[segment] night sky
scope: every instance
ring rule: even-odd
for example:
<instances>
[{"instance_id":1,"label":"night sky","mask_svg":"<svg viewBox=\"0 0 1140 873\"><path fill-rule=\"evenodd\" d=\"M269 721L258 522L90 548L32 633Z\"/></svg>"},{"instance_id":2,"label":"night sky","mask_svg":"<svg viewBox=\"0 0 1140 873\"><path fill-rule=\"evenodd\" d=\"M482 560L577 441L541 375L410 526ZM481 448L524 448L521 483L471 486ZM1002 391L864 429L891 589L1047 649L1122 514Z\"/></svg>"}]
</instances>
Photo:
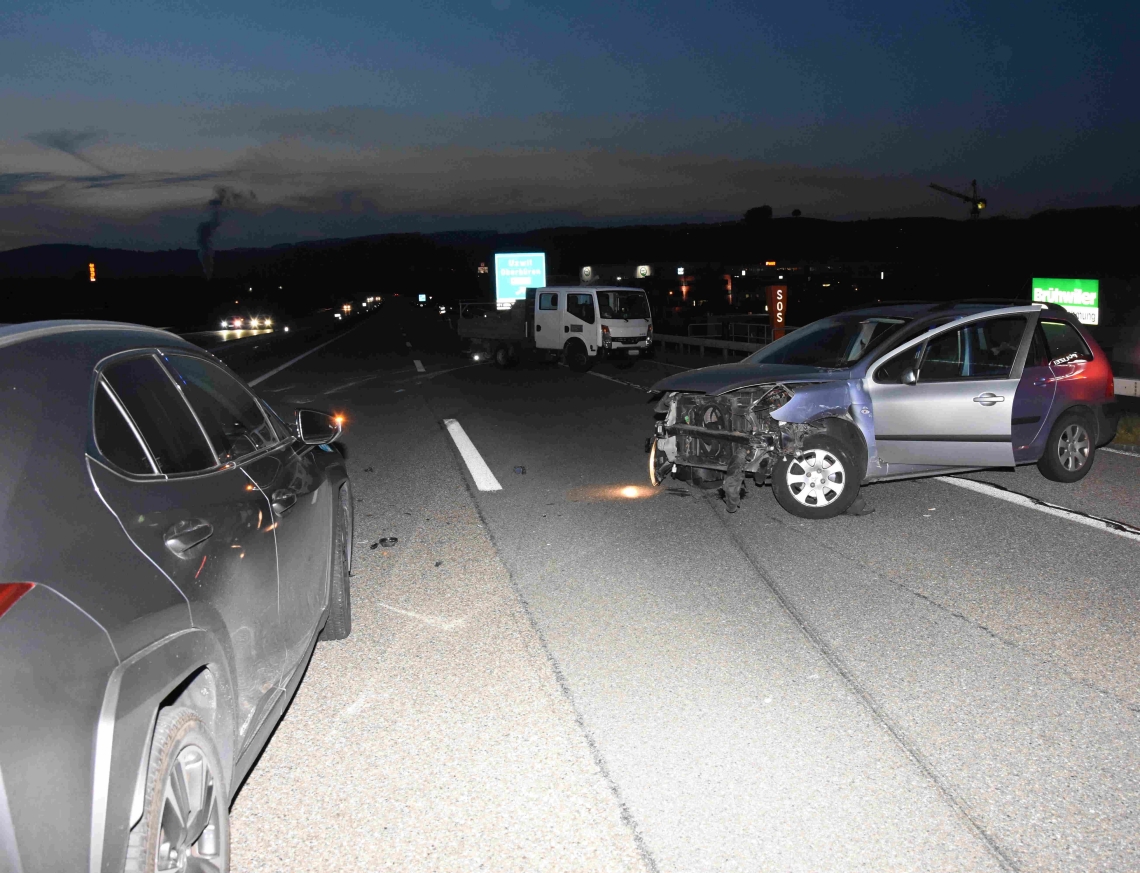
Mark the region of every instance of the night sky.
<instances>
[{"instance_id":1,"label":"night sky","mask_svg":"<svg viewBox=\"0 0 1140 873\"><path fill-rule=\"evenodd\" d=\"M382 232L733 219L760 203L825 218L931 215L965 218L967 206L925 187L931 180L960 189L976 177L993 214L1026 215L1041 208L1140 203L1140 2L1035 2L631 2L627 0L430 0L371 2L32 2L9 0L0 9L0 250L49 241L148 248L195 247L195 231L219 185L233 205L215 235L218 248Z\"/></svg>"}]
</instances>

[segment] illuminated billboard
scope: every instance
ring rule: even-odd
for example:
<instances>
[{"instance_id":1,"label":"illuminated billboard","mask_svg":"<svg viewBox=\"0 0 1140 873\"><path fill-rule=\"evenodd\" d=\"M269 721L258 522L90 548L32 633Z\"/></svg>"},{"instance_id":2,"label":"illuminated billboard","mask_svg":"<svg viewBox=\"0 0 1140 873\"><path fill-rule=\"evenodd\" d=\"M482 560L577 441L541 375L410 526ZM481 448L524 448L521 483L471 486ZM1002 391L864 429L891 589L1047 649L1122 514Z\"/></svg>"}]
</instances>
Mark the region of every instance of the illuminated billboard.
<instances>
[{"instance_id":1,"label":"illuminated billboard","mask_svg":"<svg viewBox=\"0 0 1140 873\"><path fill-rule=\"evenodd\" d=\"M497 301L509 303L519 299L524 299L527 287L545 287L547 283L545 253L496 253L494 257L496 296Z\"/></svg>"},{"instance_id":2,"label":"illuminated billboard","mask_svg":"<svg viewBox=\"0 0 1140 873\"><path fill-rule=\"evenodd\" d=\"M1059 304L1068 311L1074 313L1083 325L1099 325L1099 280L1087 279L1032 278L1032 302Z\"/></svg>"}]
</instances>

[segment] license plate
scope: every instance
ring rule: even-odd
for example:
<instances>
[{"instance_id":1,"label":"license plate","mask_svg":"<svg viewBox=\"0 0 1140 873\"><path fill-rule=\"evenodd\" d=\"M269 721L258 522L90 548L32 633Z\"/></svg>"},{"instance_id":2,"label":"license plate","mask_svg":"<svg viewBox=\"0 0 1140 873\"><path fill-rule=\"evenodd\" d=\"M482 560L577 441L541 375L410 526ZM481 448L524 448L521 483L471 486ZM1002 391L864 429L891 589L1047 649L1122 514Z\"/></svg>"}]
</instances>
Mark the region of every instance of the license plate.
<instances>
[{"instance_id":1,"label":"license plate","mask_svg":"<svg viewBox=\"0 0 1140 873\"><path fill-rule=\"evenodd\" d=\"M632 349L627 351L630 356L636 356L640 354L640 350L636 349Z\"/></svg>"}]
</instances>

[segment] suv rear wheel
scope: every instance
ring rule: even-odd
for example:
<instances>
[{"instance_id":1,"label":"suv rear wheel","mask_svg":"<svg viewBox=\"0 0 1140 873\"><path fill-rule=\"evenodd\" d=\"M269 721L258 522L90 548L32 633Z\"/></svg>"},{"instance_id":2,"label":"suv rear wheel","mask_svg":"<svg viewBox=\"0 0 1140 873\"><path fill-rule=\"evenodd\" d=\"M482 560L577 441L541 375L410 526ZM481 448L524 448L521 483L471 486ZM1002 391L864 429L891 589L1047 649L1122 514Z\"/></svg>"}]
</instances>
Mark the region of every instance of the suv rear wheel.
<instances>
[{"instance_id":1,"label":"suv rear wheel","mask_svg":"<svg viewBox=\"0 0 1140 873\"><path fill-rule=\"evenodd\" d=\"M861 476L856 470L853 453L843 442L831 436L816 434L804 438L801 458L787 457L776 464L771 480L776 499L785 510L798 517L809 519L831 518L845 512L855 500L860 489Z\"/></svg>"},{"instance_id":2,"label":"suv rear wheel","mask_svg":"<svg viewBox=\"0 0 1140 873\"><path fill-rule=\"evenodd\" d=\"M125 870L129 873L155 873L159 871L229 871L229 799L220 759L211 736L196 713L187 708L175 707L162 712L157 721L149 759L143 816L130 833Z\"/></svg>"},{"instance_id":3,"label":"suv rear wheel","mask_svg":"<svg viewBox=\"0 0 1140 873\"><path fill-rule=\"evenodd\" d=\"M1088 417L1079 412L1073 411L1062 414L1054 424L1047 440L1044 453L1037 463L1038 468L1044 477L1053 481L1069 483L1075 482L1085 477L1091 469L1095 457L1096 445L1092 435L1095 429Z\"/></svg>"}]
</instances>

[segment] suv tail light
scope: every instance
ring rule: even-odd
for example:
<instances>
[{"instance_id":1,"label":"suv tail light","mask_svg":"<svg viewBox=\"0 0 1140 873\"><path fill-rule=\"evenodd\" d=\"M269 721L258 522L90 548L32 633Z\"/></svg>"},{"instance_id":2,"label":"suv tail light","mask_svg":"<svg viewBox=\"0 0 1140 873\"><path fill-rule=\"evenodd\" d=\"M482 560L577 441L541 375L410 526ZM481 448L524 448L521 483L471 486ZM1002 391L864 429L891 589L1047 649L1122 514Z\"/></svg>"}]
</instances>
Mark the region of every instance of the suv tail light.
<instances>
[{"instance_id":1,"label":"suv tail light","mask_svg":"<svg viewBox=\"0 0 1140 873\"><path fill-rule=\"evenodd\" d=\"M34 587L34 583L26 582L19 583L0 583L0 618L4 615L20 598Z\"/></svg>"}]
</instances>

